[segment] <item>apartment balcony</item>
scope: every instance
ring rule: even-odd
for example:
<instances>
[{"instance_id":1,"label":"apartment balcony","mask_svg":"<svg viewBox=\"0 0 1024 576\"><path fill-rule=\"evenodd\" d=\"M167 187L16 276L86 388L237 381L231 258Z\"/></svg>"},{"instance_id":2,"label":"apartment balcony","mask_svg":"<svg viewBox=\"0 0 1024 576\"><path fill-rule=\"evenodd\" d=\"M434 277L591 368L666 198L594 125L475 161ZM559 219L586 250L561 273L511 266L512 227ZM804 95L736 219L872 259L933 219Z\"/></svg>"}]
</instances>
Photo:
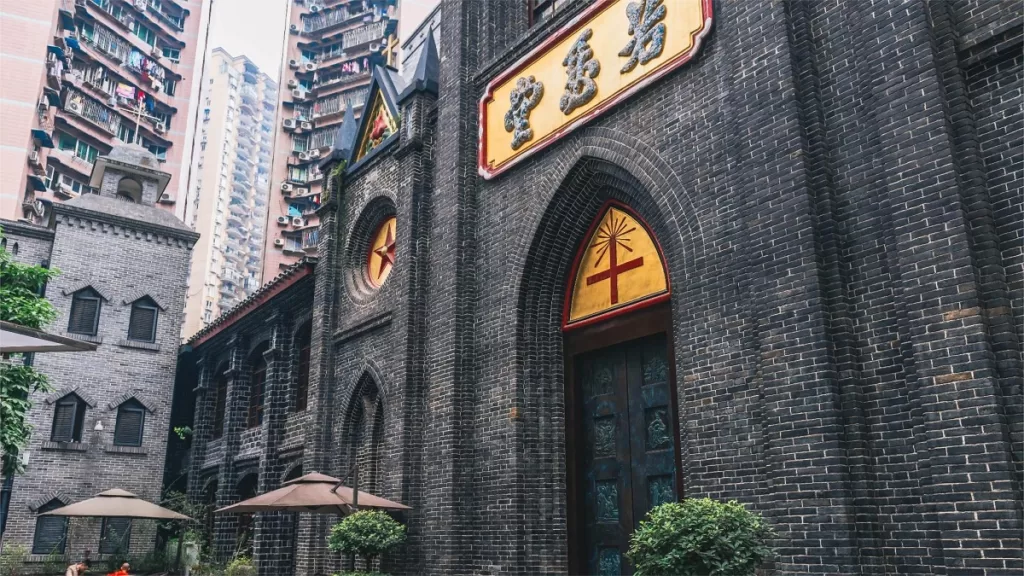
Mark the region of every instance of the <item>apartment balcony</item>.
<instances>
[{"instance_id":1,"label":"apartment balcony","mask_svg":"<svg viewBox=\"0 0 1024 576\"><path fill-rule=\"evenodd\" d=\"M244 228L246 224L246 219L248 218L248 214L240 213L242 212L231 211L227 218L227 223L229 224L229 228L231 227Z\"/></svg>"},{"instance_id":2,"label":"apartment balcony","mask_svg":"<svg viewBox=\"0 0 1024 576\"><path fill-rule=\"evenodd\" d=\"M240 91L241 98L243 102L247 103L251 106L256 106L260 98L258 93L253 87L243 85Z\"/></svg>"},{"instance_id":3,"label":"apartment balcony","mask_svg":"<svg viewBox=\"0 0 1024 576\"><path fill-rule=\"evenodd\" d=\"M237 158L245 162L249 162L250 158L251 158L249 149L245 147L238 147L236 150L236 154Z\"/></svg>"},{"instance_id":4,"label":"apartment balcony","mask_svg":"<svg viewBox=\"0 0 1024 576\"><path fill-rule=\"evenodd\" d=\"M234 298L236 289L233 283L224 281L226 282L221 282L219 292L223 298Z\"/></svg>"},{"instance_id":5,"label":"apartment balcony","mask_svg":"<svg viewBox=\"0 0 1024 576\"><path fill-rule=\"evenodd\" d=\"M111 135L117 134L121 124L121 118L116 112L106 105L91 97L77 90L68 90L63 110L89 121L92 124Z\"/></svg>"}]
</instances>

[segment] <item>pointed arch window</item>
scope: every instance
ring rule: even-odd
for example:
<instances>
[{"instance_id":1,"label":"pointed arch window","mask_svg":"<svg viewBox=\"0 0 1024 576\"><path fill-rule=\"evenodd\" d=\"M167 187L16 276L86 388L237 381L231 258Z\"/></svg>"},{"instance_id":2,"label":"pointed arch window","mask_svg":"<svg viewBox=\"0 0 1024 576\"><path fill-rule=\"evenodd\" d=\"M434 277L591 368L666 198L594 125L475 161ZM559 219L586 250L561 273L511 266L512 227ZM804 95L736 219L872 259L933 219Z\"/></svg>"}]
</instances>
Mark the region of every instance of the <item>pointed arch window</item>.
<instances>
[{"instance_id":1,"label":"pointed arch window","mask_svg":"<svg viewBox=\"0 0 1024 576\"><path fill-rule=\"evenodd\" d=\"M114 445L121 446L138 447L142 445L146 408L136 400L132 399L121 404L118 408L114 434Z\"/></svg>"},{"instance_id":2,"label":"pointed arch window","mask_svg":"<svg viewBox=\"0 0 1024 576\"><path fill-rule=\"evenodd\" d=\"M32 554L39 555L64 554L68 521L66 517L54 516L38 516L33 537ZM41 514L63 507L64 503L58 499L54 498L38 509L36 513Z\"/></svg>"},{"instance_id":3,"label":"pointed arch window","mask_svg":"<svg viewBox=\"0 0 1024 576\"><path fill-rule=\"evenodd\" d=\"M75 394L69 394L55 402L54 415L51 432L51 442L81 442L87 403Z\"/></svg>"},{"instance_id":4,"label":"pointed arch window","mask_svg":"<svg viewBox=\"0 0 1024 576\"><path fill-rule=\"evenodd\" d=\"M130 319L128 331L128 339L143 342L155 342L156 338L156 331L159 312L159 308L154 300L148 297L143 297L132 303Z\"/></svg>"},{"instance_id":5,"label":"pointed arch window","mask_svg":"<svg viewBox=\"0 0 1024 576\"><path fill-rule=\"evenodd\" d=\"M298 341L298 360L296 386L294 392L293 410L297 412L306 410L308 405L309 378L311 351L311 325L307 323L300 331Z\"/></svg>"},{"instance_id":6,"label":"pointed arch window","mask_svg":"<svg viewBox=\"0 0 1024 576\"><path fill-rule=\"evenodd\" d=\"M226 370L220 370L217 377L216 384L214 412L212 436L216 439L223 437L225 420L227 393L227 376L222 373Z\"/></svg>"},{"instance_id":7,"label":"pointed arch window","mask_svg":"<svg viewBox=\"0 0 1024 576\"><path fill-rule=\"evenodd\" d=\"M71 333L91 336L95 336L98 332L98 326L101 309L102 297L93 288L83 288L73 294L67 332Z\"/></svg>"},{"instance_id":8,"label":"pointed arch window","mask_svg":"<svg viewBox=\"0 0 1024 576\"><path fill-rule=\"evenodd\" d=\"M262 424L265 386L267 374L267 363L263 354L267 349L267 345L265 344L257 348L250 357L250 390L246 423L247 428L254 428Z\"/></svg>"}]
</instances>

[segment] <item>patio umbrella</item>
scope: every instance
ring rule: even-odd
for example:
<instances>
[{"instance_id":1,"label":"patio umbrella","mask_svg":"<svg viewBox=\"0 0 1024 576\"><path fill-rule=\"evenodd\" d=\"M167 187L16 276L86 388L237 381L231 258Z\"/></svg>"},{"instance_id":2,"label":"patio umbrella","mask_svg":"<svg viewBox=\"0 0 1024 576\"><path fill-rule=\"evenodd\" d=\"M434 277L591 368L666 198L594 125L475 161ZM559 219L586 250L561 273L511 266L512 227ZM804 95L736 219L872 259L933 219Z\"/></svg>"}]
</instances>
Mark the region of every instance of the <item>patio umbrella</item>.
<instances>
[{"instance_id":1,"label":"patio umbrella","mask_svg":"<svg viewBox=\"0 0 1024 576\"><path fill-rule=\"evenodd\" d=\"M131 492L119 489L112 489L100 493L89 499L40 514L40 516L93 517L104 517L166 520L192 520L192 518L143 500ZM185 528L183 523L178 542L178 548L175 561L175 567L180 566L181 555Z\"/></svg>"},{"instance_id":2,"label":"patio umbrella","mask_svg":"<svg viewBox=\"0 0 1024 576\"><path fill-rule=\"evenodd\" d=\"M112 489L100 493L92 498L40 514L42 516L97 517L108 517L169 520L192 520L192 518L143 500L131 493L120 489Z\"/></svg>"},{"instance_id":3,"label":"patio umbrella","mask_svg":"<svg viewBox=\"0 0 1024 576\"><path fill-rule=\"evenodd\" d=\"M363 491L356 492L351 487L341 486L337 478L318 473L311 473L287 482L280 488L217 510L216 513L247 513L277 511L325 513L340 513L357 506L395 510L408 510L408 506L379 497Z\"/></svg>"}]
</instances>

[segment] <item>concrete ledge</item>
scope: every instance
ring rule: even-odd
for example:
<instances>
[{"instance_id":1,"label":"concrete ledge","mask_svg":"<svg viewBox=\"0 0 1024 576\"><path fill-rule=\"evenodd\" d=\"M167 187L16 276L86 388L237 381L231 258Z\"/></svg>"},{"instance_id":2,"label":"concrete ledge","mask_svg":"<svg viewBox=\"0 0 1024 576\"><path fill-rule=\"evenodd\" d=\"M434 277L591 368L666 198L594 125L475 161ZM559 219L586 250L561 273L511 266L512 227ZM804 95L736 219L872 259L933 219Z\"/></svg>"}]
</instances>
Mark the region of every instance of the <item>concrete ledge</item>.
<instances>
[{"instance_id":1,"label":"concrete ledge","mask_svg":"<svg viewBox=\"0 0 1024 576\"><path fill-rule=\"evenodd\" d=\"M41 449L46 450L80 452L84 452L88 451L88 445L78 442L62 442L44 441L41 446Z\"/></svg>"},{"instance_id":2,"label":"concrete ledge","mask_svg":"<svg viewBox=\"0 0 1024 576\"><path fill-rule=\"evenodd\" d=\"M155 343L145 342L127 339L123 339L117 343L119 346L129 348L140 349L158 352L160 351L160 346Z\"/></svg>"},{"instance_id":3,"label":"concrete ledge","mask_svg":"<svg viewBox=\"0 0 1024 576\"><path fill-rule=\"evenodd\" d=\"M124 454L138 456L145 456L149 453L141 447L120 446L112 445L104 445L104 453L109 453Z\"/></svg>"}]
</instances>

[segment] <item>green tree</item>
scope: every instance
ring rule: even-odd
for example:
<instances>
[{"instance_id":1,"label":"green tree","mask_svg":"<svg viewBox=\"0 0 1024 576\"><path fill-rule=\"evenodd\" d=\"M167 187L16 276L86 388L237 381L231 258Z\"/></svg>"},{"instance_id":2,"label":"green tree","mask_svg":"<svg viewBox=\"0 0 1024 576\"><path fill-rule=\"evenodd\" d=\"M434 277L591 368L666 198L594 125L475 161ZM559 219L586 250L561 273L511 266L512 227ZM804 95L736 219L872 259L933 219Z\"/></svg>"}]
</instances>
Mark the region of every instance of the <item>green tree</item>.
<instances>
[{"instance_id":1,"label":"green tree","mask_svg":"<svg viewBox=\"0 0 1024 576\"><path fill-rule=\"evenodd\" d=\"M406 528L383 511L375 510L364 510L353 513L334 526L328 539L328 547L332 550L361 556L367 560L368 566L372 566L375 559L401 544L406 539Z\"/></svg>"},{"instance_id":2,"label":"green tree","mask_svg":"<svg viewBox=\"0 0 1024 576\"><path fill-rule=\"evenodd\" d=\"M665 503L652 509L631 537L628 556L633 563L635 576L754 576L756 569L772 554L768 542L775 534L760 516L747 510L736 501L722 502L704 498Z\"/></svg>"},{"instance_id":3,"label":"green tree","mask_svg":"<svg viewBox=\"0 0 1024 576\"><path fill-rule=\"evenodd\" d=\"M25 419L31 405L30 397L33 393L48 391L49 387L46 377L24 363L24 357L18 354L6 354L0 361L0 451L3 455L2 470L4 475L20 472L20 461L16 455L27 444L32 428ZM40 330L55 318L56 312L51 303L40 295L46 282L59 274L56 270L15 262L4 244L0 249L0 320Z\"/></svg>"}]
</instances>

